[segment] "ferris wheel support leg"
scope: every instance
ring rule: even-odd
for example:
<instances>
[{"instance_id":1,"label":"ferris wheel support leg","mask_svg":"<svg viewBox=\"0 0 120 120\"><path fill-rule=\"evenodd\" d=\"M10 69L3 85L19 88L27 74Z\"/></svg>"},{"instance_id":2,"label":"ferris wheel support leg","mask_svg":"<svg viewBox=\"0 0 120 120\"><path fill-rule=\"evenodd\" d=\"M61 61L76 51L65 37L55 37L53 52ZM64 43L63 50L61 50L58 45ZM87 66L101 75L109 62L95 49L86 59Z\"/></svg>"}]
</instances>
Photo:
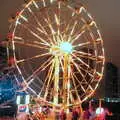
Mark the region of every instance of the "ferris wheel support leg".
<instances>
[{"instance_id":1,"label":"ferris wheel support leg","mask_svg":"<svg viewBox=\"0 0 120 120\"><path fill-rule=\"evenodd\" d=\"M54 105L57 105L58 103L58 97L59 83L59 60L58 56L55 56L55 71L54 75L55 73L54 86Z\"/></svg>"},{"instance_id":2,"label":"ferris wheel support leg","mask_svg":"<svg viewBox=\"0 0 120 120\"><path fill-rule=\"evenodd\" d=\"M67 95L68 93L67 98L67 106L71 105L70 104L70 78L71 68L70 61L70 57L68 57L68 77L67 90ZM69 113L69 106L67 109L67 113Z\"/></svg>"},{"instance_id":3,"label":"ferris wheel support leg","mask_svg":"<svg viewBox=\"0 0 120 120\"><path fill-rule=\"evenodd\" d=\"M63 107L66 109L67 106L67 113L69 113L69 107L68 107L70 103L70 79L69 81L70 75L70 59L68 54L65 54L64 57L64 67L63 80Z\"/></svg>"}]
</instances>

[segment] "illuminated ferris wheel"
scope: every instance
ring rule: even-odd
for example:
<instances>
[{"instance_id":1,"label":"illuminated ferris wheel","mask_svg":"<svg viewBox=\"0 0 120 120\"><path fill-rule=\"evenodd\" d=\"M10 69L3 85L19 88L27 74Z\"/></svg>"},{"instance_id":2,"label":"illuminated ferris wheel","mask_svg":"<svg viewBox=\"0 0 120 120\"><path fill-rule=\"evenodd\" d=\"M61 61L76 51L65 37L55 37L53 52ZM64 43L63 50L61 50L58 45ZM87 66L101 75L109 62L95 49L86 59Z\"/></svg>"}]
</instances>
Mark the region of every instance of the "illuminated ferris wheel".
<instances>
[{"instance_id":1,"label":"illuminated ferris wheel","mask_svg":"<svg viewBox=\"0 0 120 120\"><path fill-rule=\"evenodd\" d=\"M13 51L14 63L19 73L23 79L23 90L24 90L35 96L56 106L68 107L72 105L80 104L93 94L98 86L103 74L104 64L104 54L103 41L99 30L94 20L81 3L75 1L69 0L31 0L24 8L21 12L18 12L14 22L12 23L11 28L11 37L9 38L9 42Z\"/></svg>"}]
</instances>

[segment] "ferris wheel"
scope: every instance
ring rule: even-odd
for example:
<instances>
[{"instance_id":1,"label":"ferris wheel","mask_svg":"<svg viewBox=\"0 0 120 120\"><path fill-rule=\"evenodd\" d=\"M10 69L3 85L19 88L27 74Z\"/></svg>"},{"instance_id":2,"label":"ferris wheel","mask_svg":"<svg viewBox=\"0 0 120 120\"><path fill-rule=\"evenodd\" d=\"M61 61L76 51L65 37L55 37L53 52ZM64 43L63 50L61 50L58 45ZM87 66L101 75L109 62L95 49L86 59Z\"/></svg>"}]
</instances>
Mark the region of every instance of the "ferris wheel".
<instances>
[{"instance_id":1,"label":"ferris wheel","mask_svg":"<svg viewBox=\"0 0 120 120\"><path fill-rule=\"evenodd\" d=\"M27 91L32 95L37 97L42 100L52 104L55 106L59 106L68 107L74 105L80 104L88 98L93 95L103 75L104 63L104 54L103 41L99 30L94 20L82 4L78 2L70 0L32 0L19 12L18 12L16 17L10 28L12 37L9 38L9 42L13 53L14 63L19 73L23 79L23 90Z\"/></svg>"}]
</instances>

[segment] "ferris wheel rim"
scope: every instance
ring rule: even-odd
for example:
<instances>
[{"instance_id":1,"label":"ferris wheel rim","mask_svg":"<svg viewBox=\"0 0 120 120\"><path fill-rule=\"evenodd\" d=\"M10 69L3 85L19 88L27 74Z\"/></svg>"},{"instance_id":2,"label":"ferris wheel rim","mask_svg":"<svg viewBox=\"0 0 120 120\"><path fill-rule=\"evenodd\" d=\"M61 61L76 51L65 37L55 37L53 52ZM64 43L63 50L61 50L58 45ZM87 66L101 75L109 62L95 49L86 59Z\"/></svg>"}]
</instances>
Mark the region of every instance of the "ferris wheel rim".
<instances>
[{"instance_id":1,"label":"ferris wheel rim","mask_svg":"<svg viewBox=\"0 0 120 120\"><path fill-rule=\"evenodd\" d=\"M32 2L33 1L35 0L33 0L29 2L26 6L20 13L19 15L21 15L24 11ZM17 28L17 25L19 18L18 16L17 18L16 22L17 20L16 25L14 29L14 32L13 32L15 36L15 32ZM98 82L95 88L93 89L96 90L101 79L100 77L98 81ZM19 72L20 70L20 69L18 65L17 64L17 62L16 62L15 63L15 64L17 68ZM14 44L15 46L14 41L14 37L12 40L13 44L12 42L13 46L13 49L15 47ZM87 96L88 97L90 97L94 92L94 91ZM99 32L99 36L101 40L101 42L102 42L102 38ZM15 61L16 61L16 55L14 52L14 57ZM86 100L86 96L85 98L81 101L85 101ZM26 83L28 82L24 81L26 85L28 84ZM103 69L105 68L102 68L102 72L103 74ZM102 61L103 63L104 65L104 60ZM104 53L103 51L103 55L104 57ZM27 90L28 85L26 88ZM22 74L21 71L20 74ZM97 73L95 72L94 72L95 74ZM94 44L96 45L95 42ZM100 43L102 44L104 43ZM95 24L96 26L96 23ZM96 56L97 56L97 55L96 54ZM94 78L93 77L93 79L94 79Z\"/></svg>"}]
</instances>

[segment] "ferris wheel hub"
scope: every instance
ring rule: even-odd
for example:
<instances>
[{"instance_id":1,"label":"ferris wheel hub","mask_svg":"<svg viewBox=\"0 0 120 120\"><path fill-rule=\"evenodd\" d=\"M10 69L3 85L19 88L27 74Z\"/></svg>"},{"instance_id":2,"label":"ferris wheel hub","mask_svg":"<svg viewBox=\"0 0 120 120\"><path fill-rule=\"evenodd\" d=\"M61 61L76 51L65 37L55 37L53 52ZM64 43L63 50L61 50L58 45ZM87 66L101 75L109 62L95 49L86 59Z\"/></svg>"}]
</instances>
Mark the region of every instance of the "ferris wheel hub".
<instances>
[{"instance_id":1,"label":"ferris wheel hub","mask_svg":"<svg viewBox=\"0 0 120 120\"><path fill-rule=\"evenodd\" d=\"M57 46L55 45L50 48L50 53L51 51L52 55L63 56L65 54L71 54L73 50L73 48L71 44L72 43L66 42L62 42Z\"/></svg>"},{"instance_id":2,"label":"ferris wheel hub","mask_svg":"<svg viewBox=\"0 0 120 120\"><path fill-rule=\"evenodd\" d=\"M72 43L66 42L61 42L60 46L60 50L64 53L71 54L73 50L73 48L71 44Z\"/></svg>"}]
</instances>

